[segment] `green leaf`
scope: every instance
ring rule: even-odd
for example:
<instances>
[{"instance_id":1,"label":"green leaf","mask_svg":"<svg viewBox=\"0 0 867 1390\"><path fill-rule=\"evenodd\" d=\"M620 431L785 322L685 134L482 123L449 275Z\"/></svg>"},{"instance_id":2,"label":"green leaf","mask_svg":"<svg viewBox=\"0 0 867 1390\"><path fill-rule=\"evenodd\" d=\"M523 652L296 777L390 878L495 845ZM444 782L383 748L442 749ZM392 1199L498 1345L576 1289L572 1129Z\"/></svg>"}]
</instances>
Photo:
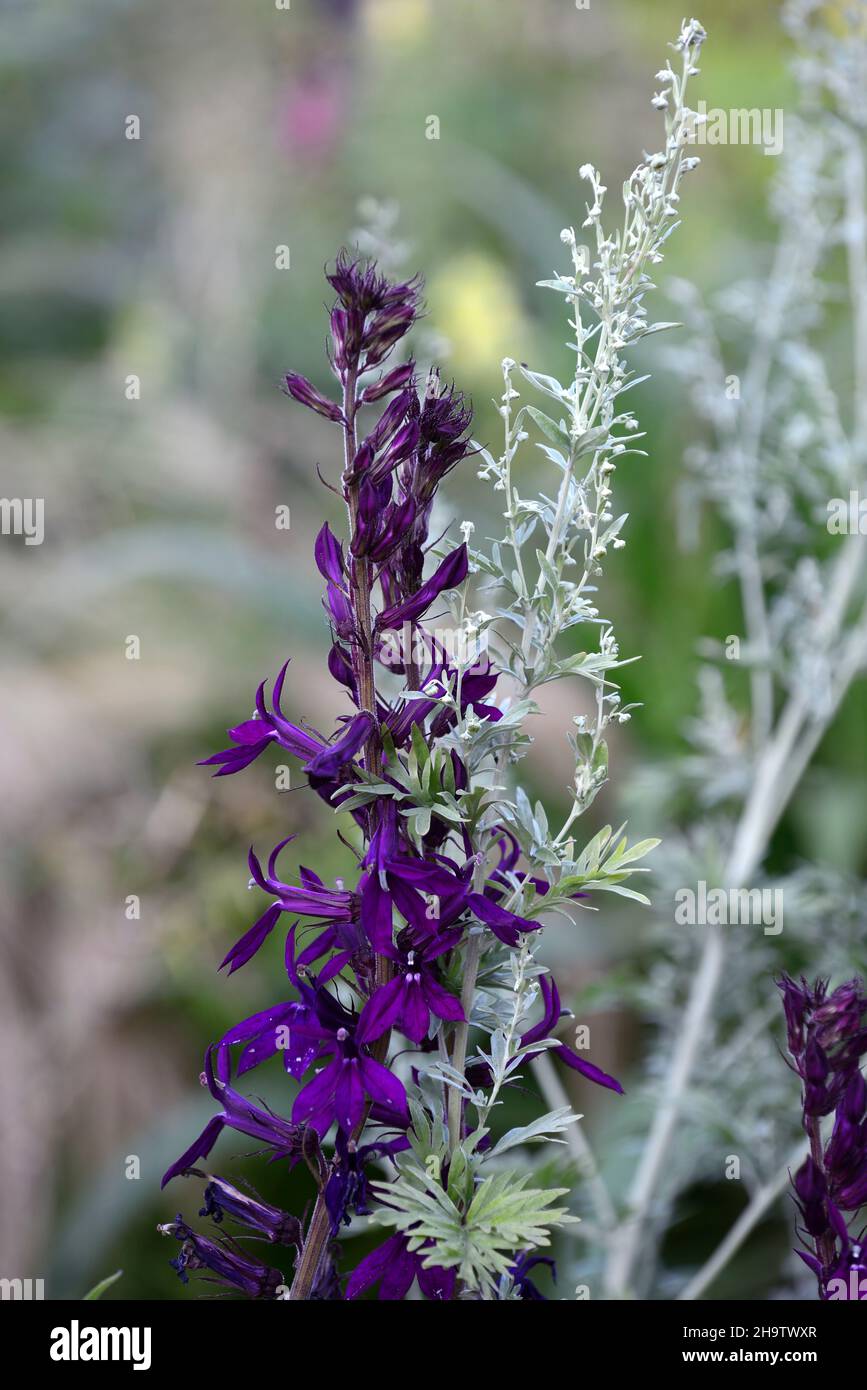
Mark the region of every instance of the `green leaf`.
<instances>
[{"instance_id":1,"label":"green leaf","mask_svg":"<svg viewBox=\"0 0 867 1390\"><path fill-rule=\"evenodd\" d=\"M572 444L569 436L566 430L543 412L532 406L527 406L525 410L550 441L566 451L567 455L571 454Z\"/></svg>"},{"instance_id":2,"label":"green leaf","mask_svg":"<svg viewBox=\"0 0 867 1390\"><path fill-rule=\"evenodd\" d=\"M83 1297L83 1301L93 1301L101 1299L102 1295L120 1279L123 1274L123 1270L117 1270L116 1272L108 1276L99 1282L88 1291Z\"/></svg>"},{"instance_id":3,"label":"green leaf","mask_svg":"<svg viewBox=\"0 0 867 1390\"><path fill-rule=\"evenodd\" d=\"M542 1142L563 1131L582 1117L572 1113L570 1106L564 1106L536 1119L527 1125L509 1130L485 1156L486 1159L496 1157L510 1149L524 1144Z\"/></svg>"},{"instance_id":4,"label":"green leaf","mask_svg":"<svg viewBox=\"0 0 867 1390\"><path fill-rule=\"evenodd\" d=\"M526 1188L530 1175L507 1171L481 1181L466 1209L443 1190L440 1181L424 1169L402 1162L401 1176L396 1182L375 1184L375 1195L388 1205L374 1211L374 1220L403 1232L411 1252L421 1254L423 1266L454 1268L465 1289L493 1298L497 1279L507 1272L519 1250L548 1246L550 1228L578 1220L564 1208L551 1205L568 1192L568 1188L545 1190Z\"/></svg>"}]
</instances>

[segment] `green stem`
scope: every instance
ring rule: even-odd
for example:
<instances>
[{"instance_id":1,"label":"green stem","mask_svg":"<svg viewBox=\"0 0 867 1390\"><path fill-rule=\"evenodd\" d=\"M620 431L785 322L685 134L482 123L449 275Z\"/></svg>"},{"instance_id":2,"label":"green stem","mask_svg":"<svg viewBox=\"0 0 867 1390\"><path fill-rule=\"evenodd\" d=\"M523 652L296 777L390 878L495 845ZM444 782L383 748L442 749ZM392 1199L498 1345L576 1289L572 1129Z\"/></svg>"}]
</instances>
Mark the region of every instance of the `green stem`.
<instances>
[{"instance_id":1,"label":"green stem","mask_svg":"<svg viewBox=\"0 0 867 1390\"><path fill-rule=\"evenodd\" d=\"M463 1075L465 1069L470 1022L481 950L482 932L477 931L470 935L464 962L464 972L461 996L461 1004L465 1019L456 1025L452 1054L452 1067ZM461 1140L462 1092L455 1086L450 1086L449 1091L448 1112L449 1152L453 1153Z\"/></svg>"}]
</instances>

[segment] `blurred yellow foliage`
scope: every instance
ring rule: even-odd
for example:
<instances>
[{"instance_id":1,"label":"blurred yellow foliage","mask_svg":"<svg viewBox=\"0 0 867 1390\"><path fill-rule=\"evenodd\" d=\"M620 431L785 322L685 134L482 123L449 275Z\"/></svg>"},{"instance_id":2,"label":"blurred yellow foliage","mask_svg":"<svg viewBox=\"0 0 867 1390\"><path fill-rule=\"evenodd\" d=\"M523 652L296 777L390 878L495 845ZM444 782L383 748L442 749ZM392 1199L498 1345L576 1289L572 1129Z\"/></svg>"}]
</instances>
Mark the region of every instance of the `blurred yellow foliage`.
<instances>
[{"instance_id":1,"label":"blurred yellow foliage","mask_svg":"<svg viewBox=\"0 0 867 1390\"><path fill-rule=\"evenodd\" d=\"M449 365L457 375L489 377L499 371L499 364L504 356L518 352L523 356L531 353L528 337L529 329L514 289L514 281L503 266L485 255L473 253L452 258L428 285L428 295L432 320L448 339L452 350Z\"/></svg>"},{"instance_id":2,"label":"blurred yellow foliage","mask_svg":"<svg viewBox=\"0 0 867 1390\"><path fill-rule=\"evenodd\" d=\"M394 46L413 45L422 39L428 31L432 15L430 0L369 0L363 11L368 33L376 43Z\"/></svg>"}]
</instances>

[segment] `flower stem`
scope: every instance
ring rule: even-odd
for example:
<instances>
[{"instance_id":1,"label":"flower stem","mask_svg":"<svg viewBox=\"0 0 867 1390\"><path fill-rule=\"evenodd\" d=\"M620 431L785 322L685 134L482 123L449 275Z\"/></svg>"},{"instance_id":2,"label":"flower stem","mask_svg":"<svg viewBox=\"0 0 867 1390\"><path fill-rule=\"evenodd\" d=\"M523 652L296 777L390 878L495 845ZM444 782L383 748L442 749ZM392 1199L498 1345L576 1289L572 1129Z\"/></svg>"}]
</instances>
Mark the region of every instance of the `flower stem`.
<instances>
[{"instance_id":1,"label":"flower stem","mask_svg":"<svg viewBox=\"0 0 867 1390\"><path fill-rule=\"evenodd\" d=\"M356 625L356 632L352 647L352 663L357 686L359 708L368 711L377 721L377 708L371 608L372 578L369 557L349 555L350 599ZM289 1295L289 1301L305 1301L309 1299L327 1251L330 1229L330 1218L325 1201L325 1182L316 1201ZM356 396L357 368L347 369L343 384L344 438L344 490L350 523L350 549L358 531L359 507L359 481L347 482L357 449L356 418L358 403ZM376 721L365 746L365 764L369 773L379 769L382 750L378 725ZM391 960L377 954L375 961L375 988L380 988L391 980ZM390 1033L386 1033L370 1049L377 1061L383 1061L387 1053ZM351 1135L356 1142L365 1127L367 1116L367 1111ZM372 809L369 831L374 829Z\"/></svg>"},{"instance_id":2,"label":"flower stem","mask_svg":"<svg viewBox=\"0 0 867 1390\"><path fill-rule=\"evenodd\" d=\"M461 999L464 1020L456 1025L451 1062L454 1069L463 1074L465 1066L471 1013L481 951L482 931L470 934L465 957ZM448 1112L449 1152L453 1152L459 1143L461 1135L462 1093L455 1085L449 1088Z\"/></svg>"},{"instance_id":3,"label":"flower stem","mask_svg":"<svg viewBox=\"0 0 867 1390\"><path fill-rule=\"evenodd\" d=\"M824 1148L821 1136L821 1122L819 1116L812 1116L805 1120L805 1127L809 1141L812 1160L818 1172L825 1178ZM835 1239L830 1227L824 1234L816 1238L816 1251L825 1272L833 1265L835 1257Z\"/></svg>"}]
</instances>

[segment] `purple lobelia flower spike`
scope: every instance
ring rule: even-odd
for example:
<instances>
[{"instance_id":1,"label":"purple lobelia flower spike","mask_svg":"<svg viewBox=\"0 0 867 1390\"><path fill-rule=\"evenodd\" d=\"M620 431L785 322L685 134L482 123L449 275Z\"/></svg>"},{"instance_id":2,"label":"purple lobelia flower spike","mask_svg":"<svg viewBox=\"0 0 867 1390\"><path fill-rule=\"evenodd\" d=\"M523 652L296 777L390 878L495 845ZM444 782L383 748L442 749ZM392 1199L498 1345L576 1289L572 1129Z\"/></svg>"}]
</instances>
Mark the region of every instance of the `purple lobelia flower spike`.
<instances>
[{"instance_id":1,"label":"purple lobelia flower spike","mask_svg":"<svg viewBox=\"0 0 867 1390\"><path fill-rule=\"evenodd\" d=\"M800 1214L806 1249L797 1252L817 1276L821 1299L861 1297L860 1280L867 1271L862 1252L864 1233L854 1238L847 1219L867 1205L867 1085L860 1068L867 1051L867 995L860 979L850 980L829 994L827 981L819 979L812 985L802 978L800 985L785 974L778 983L783 996L791 1065L802 1080L803 1123L810 1142L810 1154L792 1179L793 1194ZM835 1115L830 1137L824 1142L821 1127L822 1117Z\"/></svg>"},{"instance_id":2,"label":"purple lobelia flower spike","mask_svg":"<svg viewBox=\"0 0 867 1390\"><path fill-rule=\"evenodd\" d=\"M169 1169L163 1181L197 1174L226 1127L252 1140L273 1162L306 1163L317 1192L307 1224L218 1177L209 1177L201 1214L218 1227L215 1237L196 1234L181 1217L164 1229L182 1243L174 1265L183 1279L196 1268L253 1297L275 1297L283 1276L246 1254L241 1242L252 1237L298 1250L290 1300L342 1297L334 1240L348 1219L371 1211L370 1165L399 1165L419 1143L418 1129L445 1132L444 1116L423 1099L409 1066L399 1076L394 1053L461 1051L470 1019L462 998L462 963L483 937L503 969L541 924L523 902L544 899L551 885L520 870L518 843L509 828L485 820L484 798L474 789L457 732L465 720L496 730L504 715L494 700L498 671L490 659L461 667L429 625L433 614L468 580L470 558L466 543L431 551L430 523L438 484L472 450L468 436L471 413L463 396L432 373L420 396L413 361L393 359L419 313L419 282L393 283L371 265L341 254L328 278L337 298L330 314L330 361L340 389L337 401L295 372L285 376L286 394L340 429L343 446L342 494L349 525L344 538L324 523L313 545L331 637L328 668L349 706L333 731L324 733L286 712L286 662L267 697L265 681L256 690L253 715L229 730L231 746L203 760L219 778L241 772L273 747L296 758L311 788L325 803L352 816L354 865L332 885L306 866L285 869L294 835L283 838L264 863L250 850L250 884L269 900L254 923L224 955L221 966L232 976L266 946L288 914L284 960L287 983L279 1000L238 1021L206 1054L204 1079L219 1109L200 1135ZM439 1265L432 1241L398 1232L360 1263L344 1289L350 1300L378 1286L380 1299L404 1298L414 1281L431 1300L452 1299L461 1282L453 1257ZM288 1120L241 1094L234 1083L279 1057L285 1084L295 1087ZM520 1038L531 1060L562 1014L555 984L542 976L544 1018ZM560 1043L555 1054L597 1084L619 1090L619 1084ZM530 1298L539 1297L526 1275L534 1262L516 1238L512 1282ZM449 1114L446 1174L470 1128ZM222 1227L228 1217L238 1231L230 1237Z\"/></svg>"}]
</instances>

